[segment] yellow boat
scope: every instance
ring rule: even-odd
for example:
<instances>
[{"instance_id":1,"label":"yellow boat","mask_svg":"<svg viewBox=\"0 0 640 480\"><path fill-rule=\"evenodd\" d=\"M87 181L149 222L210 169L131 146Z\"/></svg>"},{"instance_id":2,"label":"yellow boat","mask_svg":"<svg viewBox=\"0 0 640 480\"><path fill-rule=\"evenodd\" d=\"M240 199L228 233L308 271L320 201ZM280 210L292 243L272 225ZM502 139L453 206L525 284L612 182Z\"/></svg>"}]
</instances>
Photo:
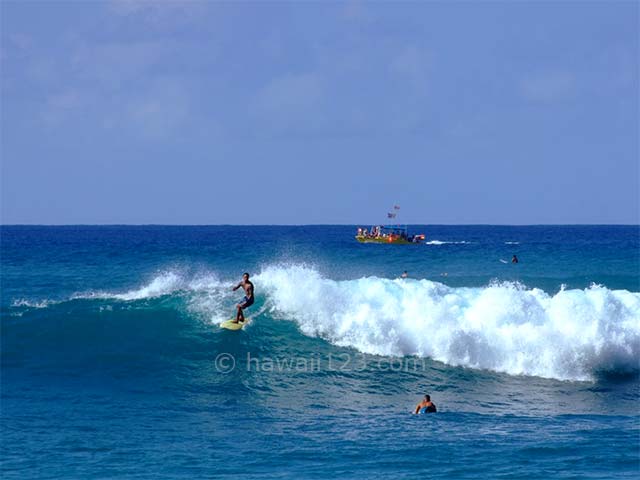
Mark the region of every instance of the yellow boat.
<instances>
[{"instance_id":1,"label":"yellow boat","mask_svg":"<svg viewBox=\"0 0 640 480\"><path fill-rule=\"evenodd\" d=\"M363 243L397 244L418 244L424 241L425 237L425 234L408 235L407 227L397 226L375 226L369 231L365 228L358 228L358 232L355 238L358 242Z\"/></svg>"}]
</instances>

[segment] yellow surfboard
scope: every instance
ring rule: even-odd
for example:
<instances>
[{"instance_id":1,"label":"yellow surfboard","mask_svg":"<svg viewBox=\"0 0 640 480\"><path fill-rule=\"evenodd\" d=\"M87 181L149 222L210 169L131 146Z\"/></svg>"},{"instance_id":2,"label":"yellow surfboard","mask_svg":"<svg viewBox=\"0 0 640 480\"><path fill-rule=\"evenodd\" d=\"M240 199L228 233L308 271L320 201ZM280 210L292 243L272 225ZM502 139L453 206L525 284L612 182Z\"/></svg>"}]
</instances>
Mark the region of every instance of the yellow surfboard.
<instances>
[{"instance_id":1,"label":"yellow surfboard","mask_svg":"<svg viewBox=\"0 0 640 480\"><path fill-rule=\"evenodd\" d=\"M241 322L235 323L235 319L231 319L220 324L220 327L223 328L230 330L238 330L242 329L244 325L246 325L249 321L249 319L245 319L245 322Z\"/></svg>"}]
</instances>

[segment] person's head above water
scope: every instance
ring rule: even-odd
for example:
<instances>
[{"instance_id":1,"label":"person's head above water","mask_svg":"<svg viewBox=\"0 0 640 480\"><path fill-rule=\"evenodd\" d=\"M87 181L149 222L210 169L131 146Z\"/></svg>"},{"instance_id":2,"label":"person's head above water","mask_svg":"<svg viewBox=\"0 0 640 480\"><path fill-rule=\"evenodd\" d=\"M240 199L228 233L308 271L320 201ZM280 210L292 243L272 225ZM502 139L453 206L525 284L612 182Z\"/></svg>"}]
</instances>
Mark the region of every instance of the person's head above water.
<instances>
[{"instance_id":1,"label":"person's head above water","mask_svg":"<svg viewBox=\"0 0 640 480\"><path fill-rule=\"evenodd\" d=\"M425 393L425 397L424 397L426 401L430 401L430 395L426 394Z\"/></svg>"},{"instance_id":2,"label":"person's head above water","mask_svg":"<svg viewBox=\"0 0 640 480\"><path fill-rule=\"evenodd\" d=\"M249 273L245 272L242 276L242 277L244 280L248 280L250 276Z\"/></svg>"}]
</instances>

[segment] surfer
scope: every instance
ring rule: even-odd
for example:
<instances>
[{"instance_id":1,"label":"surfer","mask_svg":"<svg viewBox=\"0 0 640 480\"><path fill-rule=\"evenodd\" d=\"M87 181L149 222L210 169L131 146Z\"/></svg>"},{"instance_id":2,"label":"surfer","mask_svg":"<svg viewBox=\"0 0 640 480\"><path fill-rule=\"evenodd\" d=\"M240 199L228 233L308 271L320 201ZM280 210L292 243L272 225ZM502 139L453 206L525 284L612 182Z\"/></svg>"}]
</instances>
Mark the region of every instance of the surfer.
<instances>
[{"instance_id":1,"label":"surfer","mask_svg":"<svg viewBox=\"0 0 640 480\"><path fill-rule=\"evenodd\" d=\"M430 395L426 394L421 402L416 406L415 414L424 413L437 413L436 405L430 400Z\"/></svg>"},{"instance_id":2,"label":"surfer","mask_svg":"<svg viewBox=\"0 0 640 480\"><path fill-rule=\"evenodd\" d=\"M254 302L254 287L253 283L249 279L250 274L245 272L242 277L242 279L239 284L233 287L233 292L234 291L241 287L244 289L245 293L244 299L239 303L237 305L237 312L235 321L232 323L237 323L245 321L243 310L251 306Z\"/></svg>"},{"instance_id":3,"label":"surfer","mask_svg":"<svg viewBox=\"0 0 640 480\"><path fill-rule=\"evenodd\" d=\"M511 263L516 264L519 262L519 261L516 255L513 255L512 260L511 258Z\"/></svg>"},{"instance_id":4,"label":"surfer","mask_svg":"<svg viewBox=\"0 0 640 480\"><path fill-rule=\"evenodd\" d=\"M406 270L401 274L401 278L406 279L408 276L408 272Z\"/></svg>"}]
</instances>

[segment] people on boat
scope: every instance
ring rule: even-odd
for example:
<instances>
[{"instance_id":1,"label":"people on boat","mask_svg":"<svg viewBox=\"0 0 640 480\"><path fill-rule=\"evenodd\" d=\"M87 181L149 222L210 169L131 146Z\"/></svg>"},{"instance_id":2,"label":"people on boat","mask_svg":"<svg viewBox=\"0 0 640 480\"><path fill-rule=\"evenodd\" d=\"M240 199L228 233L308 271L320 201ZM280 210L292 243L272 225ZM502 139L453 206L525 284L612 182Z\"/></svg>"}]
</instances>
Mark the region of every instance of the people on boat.
<instances>
[{"instance_id":1,"label":"people on boat","mask_svg":"<svg viewBox=\"0 0 640 480\"><path fill-rule=\"evenodd\" d=\"M423 241L425 237L423 234L409 235L405 228L397 227L385 227L378 225L368 228L358 227L356 238L361 242L365 242L370 240L387 243L419 243Z\"/></svg>"},{"instance_id":2,"label":"people on boat","mask_svg":"<svg viewBox=\"0 0 640 480\"><path fill-rule=\"evenodd\" d=\"M519 264L519 261L516 255L513 255L512 260L511 258L511 263L517 264L518 262Z\"/></svg>"},{"instance_id":3,"label":"people on boat","mask_svg":"<svg viewBox=\"0 0 640 480\"><path fill-rule=\"evenodd\" d=\"M242 311L254 304L254 285L249 279L250 275L246 272L242 275L242 280L231 290L235 291L241 287L244 289L245 295L242 301L236 305L237 310L236 317L233 323L245 322L244 312Z\"/></svg>"},{"instance_id":4,"label":"people on boat","mask_svg":"<svg viewBox=\"0 0 640 480\"><path fill-rule=\"evenodd\" d=\"M426 394L422 401L417 405L415 410L415 414L424 413L436 413L437 411L436 405L432 401L431 403L430 395Z\"/></svg>"}]
</instances>

